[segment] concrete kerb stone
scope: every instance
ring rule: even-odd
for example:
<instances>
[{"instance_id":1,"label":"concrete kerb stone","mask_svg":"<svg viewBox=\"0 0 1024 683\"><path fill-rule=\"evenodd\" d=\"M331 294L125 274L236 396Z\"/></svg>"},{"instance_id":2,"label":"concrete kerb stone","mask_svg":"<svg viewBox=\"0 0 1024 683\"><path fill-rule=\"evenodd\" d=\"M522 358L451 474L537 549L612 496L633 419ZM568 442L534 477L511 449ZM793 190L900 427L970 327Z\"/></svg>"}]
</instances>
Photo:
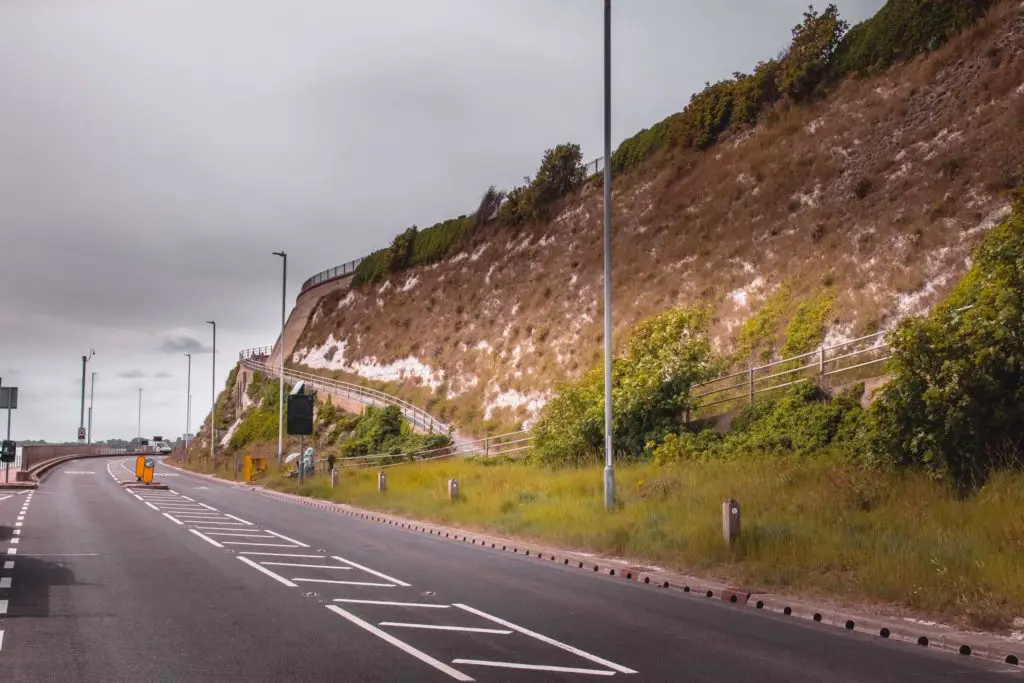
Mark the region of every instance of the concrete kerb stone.
<instances>
[{"instance_id":1,"label":"concrete kerb stone","mask_svg":"<svg viewBox=\"0 0 1024 683\"><path fill-rule=\"evenodd\" d=\"M343 504L276 491L256 485L231 482L212 475L198 475L282 501L329 511L450 540L539 560L556 566L574 568L664 589L674 589L699 599L714 599L748 609L780 614L832 627L919 646L924 643L933 648L996 662L1014 664L1021 657L1024 644L998 635L963 631L935 623L919 623L905 619L875 616L864 613L821 606L772 594L742 590L727 584L657 568L639 567L639 563L587 553L574 552L452 527L413 520Z\"/></svg>"}]
</instances>

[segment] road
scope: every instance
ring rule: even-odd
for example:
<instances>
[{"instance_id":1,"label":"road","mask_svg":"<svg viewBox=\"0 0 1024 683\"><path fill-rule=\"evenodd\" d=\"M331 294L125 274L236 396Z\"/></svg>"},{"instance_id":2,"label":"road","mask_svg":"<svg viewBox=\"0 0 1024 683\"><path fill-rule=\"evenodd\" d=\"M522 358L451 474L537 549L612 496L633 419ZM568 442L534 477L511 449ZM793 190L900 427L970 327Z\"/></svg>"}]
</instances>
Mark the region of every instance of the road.
<instances>
[{"instance_id":1,"label":"road","mask_svg":"<svg viewBox=\"0 0 1024 683\"><path fill-rule=\"evenodd\" d=\"M0 577L11 580L0 586L0 680L22 683L209 681L572 681L609 678L636 681L818 681L1009 681L1019 669L825 627L568 568L289 503L159 466L157 478L171 485L172 492L126 490L118 482L133 479L130 459L117 458L74 461L58 467L35 493L16 494L0 503Z\"/></svg>"}]
</instances>

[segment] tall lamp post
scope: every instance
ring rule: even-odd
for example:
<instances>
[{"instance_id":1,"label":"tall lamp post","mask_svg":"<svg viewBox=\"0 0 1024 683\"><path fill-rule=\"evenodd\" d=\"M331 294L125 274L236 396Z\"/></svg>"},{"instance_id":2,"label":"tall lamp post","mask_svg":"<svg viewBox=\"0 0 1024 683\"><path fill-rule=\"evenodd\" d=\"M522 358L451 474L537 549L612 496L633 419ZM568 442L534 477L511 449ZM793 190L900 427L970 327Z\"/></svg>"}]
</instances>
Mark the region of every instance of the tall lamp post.
<instances>
[{"instance_id":1,"label":"tall lamp post","mask_svg":"<svg viewBox=\"0 0 1024 683\"><path fill-rule=\"evenodd\" d=\"M281 311L281 332L279 345L280 349L280 373L279 396L279 432L278 455L278 467L283 467L283 443L284 421L284 376L285 352L286 297L287 254L283 251L272 253L282 258L282 288Z\"/></svg>"},{"instance_id":2,"label":"tall lamp post","mask_svg":"<svg viewBox=\"0 0 1024 683\"><path fill-rule=\"evenodd\" d=\"M605 508L610 510L614 507L615 497L615 487L613 461L613 451L612 372L612 325L611 234L612 211L611 122L611 0L605 0L604 5L604 208L604 377L605 409L605 447L604 500Z\"/></svg>"},{"instance_id":3,"label":"tall lamp post","mask_svg":"<svg viewBox=\"0 0 1024 683\"><path fill-rule=\"evenodd\" d=\"M96 372L92 372L90 380L90 398L88 414L87 443L91 445L93 433L93 417L94 395L94 388Z\"/></svg>"},{"instance_id":4,"label":"tall lamp post","mask_svg":"<svg viewBox=\"0 0 1024 683\"><path fill-rule=\"evenodd\" d=\"M143 389L140 387L138 390L138 427L137 436L141 441L141 419L142 399L142 395Z\"/></svg>"},{"instance_id":5,"label":"tall lamp post","mask_svg":"<svg viewBox=\"0 0 1024 683\"><path fill-rule=\"evenodd\" d=\"M211 465L215 465L216 416L216 379L215 373L216 351L216 321L205 321L213 326L212 360L211 387L211 401L212 399L210 433L211 438L210 443Z\"/></svg>"},{"instance_id":6,"label":"tall lamp post","mask_svg":"<svg viewBox=\"0 0 1024 683\"><path fill-rule=\"evenodd\" d=\"M84 441L85 421L85 395L86 373L86 366L88 361L95 355L95 351L90 348L89 355L82 355L82 370L81 393L80 425L79 428L80 441Z\"/></svg>"},{"instance_id":7,"label":"tall lamp post","mask_svg":"<svg viewBox=\"0 0 1024 683\"><path fill-rule=\"evenodd\" d=\"M191 353L186 353L184 354L188 359L187 390L186 420L185 441L186 449L188 446L188 441L190 430L190 418L191 396L190 384L191 380Z\"/></svg>"}]
</instances>

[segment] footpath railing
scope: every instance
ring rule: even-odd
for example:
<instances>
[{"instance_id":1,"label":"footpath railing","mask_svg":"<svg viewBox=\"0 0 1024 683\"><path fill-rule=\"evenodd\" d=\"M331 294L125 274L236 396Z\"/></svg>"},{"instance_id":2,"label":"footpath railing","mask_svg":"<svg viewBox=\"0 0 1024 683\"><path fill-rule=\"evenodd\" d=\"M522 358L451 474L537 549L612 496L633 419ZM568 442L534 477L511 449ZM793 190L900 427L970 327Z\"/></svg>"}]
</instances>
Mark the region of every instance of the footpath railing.
<instances>
[{"instance_id":1,"label":"footpath railing","mask_svg":"<svg viewBox=\"0 0 1024 683\"><path fill-rule=\"evenodd\" d=\"M402 399L371 388L309 373L285 368L284 373L285 379L294 382L302 381L312 388L366 405L381 406L396 405L413 426L427 433L447 434L451 433L451 427L437 420L421 409ZM258 359L265 356L258 356L253 349L240 352L239 358L242 365L252 370L275 377L280 377L280 367Z\"/></svg>"},{"instance_id":2,"label":"footpath railing","mask_svg":"<svg viewBox=\"0 0 1024 683\"><path fill-rule=\"evenodd\" d=\"M515 456L523 454L531 448L533 437L527 429L491 436L479 440L430 449L422 449L400 454L379 454L339 458L335 465L338 469L361 468L384 468L416 462L423 462L456 457L482 457ZM327 461L321 458L317 464L318 471L327 471Z\"/></svg>"},{"instance_id":3,"label":"footpath railing","mask_svg":"<svg viewBox=\"0 0 1024 683\"><path fill-rule=\"evenodd\" d=\"M363 259L360 258L320 272L305 281L301 286L300 293L318 285L326 282L353 274Z\"/></svg>"}]
</instances>

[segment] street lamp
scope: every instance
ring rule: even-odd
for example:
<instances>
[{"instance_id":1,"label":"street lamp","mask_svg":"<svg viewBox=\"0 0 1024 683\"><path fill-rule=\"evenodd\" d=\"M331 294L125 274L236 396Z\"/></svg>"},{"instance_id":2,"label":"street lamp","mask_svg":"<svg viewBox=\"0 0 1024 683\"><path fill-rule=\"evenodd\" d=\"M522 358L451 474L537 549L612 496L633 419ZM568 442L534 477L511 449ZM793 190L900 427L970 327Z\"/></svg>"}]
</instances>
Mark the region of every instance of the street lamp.
<instances>
[{"instance_id":1,"label":"street lamp","mask_svg":"<svg viewBox=\"0 0 1024 683\"><path fill-rule=\"evenodd\" d=\"M285 354L286 298L287 255L284 251L272 252L274 256L279 256L283 259L282 282L281 319L281 332L279 344L280 350L280 373L279 396L279 433L278 456L278 468L282 467L283 461L284 404L284 376Z\"/></svg>"},{"instance_id":2,"label":"street lamp","mask_svg":"<svg viewBox=\"0 0 1024 683\"><path fill-rule=\"evenodd\" d=\"M186 441L185 446L188 447L188 441L190 430L190 416L191 394L190 386L191 376L191 353L186 353L184 354L188 359L187 390L186 422L185 441Z\"/></svg>"},{"instance_id":3,"label":"street lamp","mask_svg":"<svg viewBox=\"0 0 1024 683\"><path fill-rule=\"evenodd\" d=\"M612 308L611 253L612 191L611 140L611 0L605 0L604 5L604 208L604 380L605 406L605 447L604 500L605 508L609 510L614 507L615 495L615 488L613 462L613 450L612 373Z\"/></svg>"},{"instance_id":4,"label":"street lamp","mask_svg":"<svg viewBox=\"0 0 1024 683\"><path fill-rule=\"evenodd\" d=\"M211 461L211 465L215 464L216 417L216 382L215 369L216 347L216 321L205 321L213 326L212 362L211 385L211 396L212 402L210 422L210 432L211 440L210 445Z\"/></svg>"},{"instance_id":5,"label":"street lamp","mask_svg":"<svg viewBox=\"0 0 1024 683\"><path fill-rule=\"evenodd\" d=\"M84 440L85 420L85 394L86 372L86 364L95 354L94 350L90 349L88 356L84 355L82 357L82 371L81 394L80 424L79 429L79 441Z\"/></svg>"},{"instance_id":6,"label":"street lamp","mask_svg":"<svg viewBox=\"0 0 1024 683\"><path fill-rule=\"evenodd\" d=\"M88 412L88 420L87 443L91 444L92 441L93 429L92 425L93 423L94 387L96 372L92 372L90 382L90 400Z\"/></svg>"},{"instance_id":7,"label":"street lamp","mask_svg":"<svg viewBox=\"0 0 1024 683\"><path fill-rule=\"evenodd\" d=\"M138 403L138 429L137 436L141 443L141 417L142 399L142 395L143 389L140 387L138 390L139 394Z\"/></svg>"}]
</instances>

